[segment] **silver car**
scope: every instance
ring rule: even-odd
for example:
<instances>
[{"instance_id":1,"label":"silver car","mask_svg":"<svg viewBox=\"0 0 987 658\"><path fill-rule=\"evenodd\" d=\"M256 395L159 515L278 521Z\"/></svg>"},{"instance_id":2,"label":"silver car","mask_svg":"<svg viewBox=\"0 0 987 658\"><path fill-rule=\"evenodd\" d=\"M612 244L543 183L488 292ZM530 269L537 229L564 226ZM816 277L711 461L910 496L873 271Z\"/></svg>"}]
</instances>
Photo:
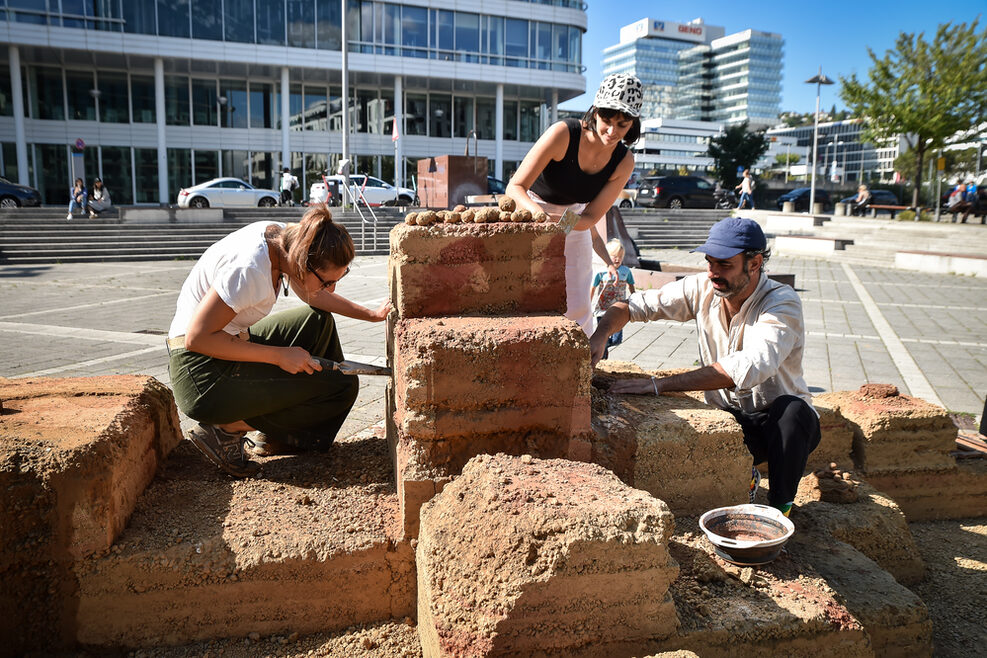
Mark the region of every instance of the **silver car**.
<instances>
[{"instance_id":1,"label":"silver car","mask_svg":"<svg viewBox=\"0 0 987 658\"><path fill-rule=\"evenodd\" d=\"M273 191L256 188L249 184L237 178L216 178L179 191L177 202L179 208L205 208L212 207L216 208L235 207L272 207L278 204L279 195Z\"/></svg>"}]
</instances>

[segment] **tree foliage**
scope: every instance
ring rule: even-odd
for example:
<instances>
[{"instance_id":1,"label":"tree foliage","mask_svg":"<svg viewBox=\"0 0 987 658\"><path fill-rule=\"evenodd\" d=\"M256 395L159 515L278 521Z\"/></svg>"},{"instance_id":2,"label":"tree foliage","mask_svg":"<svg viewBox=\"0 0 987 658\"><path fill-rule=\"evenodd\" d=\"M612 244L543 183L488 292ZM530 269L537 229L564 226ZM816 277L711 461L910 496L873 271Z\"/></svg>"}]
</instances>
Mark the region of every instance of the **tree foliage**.
<instances>
[{"instance_id":1,"label":"tree foliage","mask_svg":"<svg viewBox=\"0 0 987 658\"><path fill-rule=\"evenodd\" d=\"M912 176L915 184L912 205L917 207L924 160L930 151L944 146L948 138L960 131L970 130L987 120L987 29L977 33L978 19L969 24L940 24L931 42L926 40L924 33L912 34L900 33L894 50L888 50L881 59L868 49L873 64L865 81L858 80L856 74L840 78L842 86L840 95L853 114L865 118L864 139L874 142L903 135L915 160Z\"/></svg>"},{"instance_id":2,"label":"tree foliage","mask_svg":"<svg viewBox=\"0 0 987 658\"><path fill-rule=\"evenodd\" d=\"M797 164L801 160L801 156L797 154L793 153L779 153L781 154L776 154L774 159L777 164L783 166L790 164Z\"/></svg>"},{"instance_id":3,"label":"tree foliage","mask_svg":"<svg viewBox=\"0 0 987 658\"><path fill-rule=\"evenodd\" d=\"M748 132L748 123L746 122L726 127L723 133L711 139L708 149L708 155L714 160L713 169L718 179L723 182L724 187L731 187L737 184L739 177L737 171L738 167L750 168L761 158L768 148L768 141L763 131Z\"/></svg>"},{"instance_id":4,"label":"tree foliage","mask_svg":"<svg viewBox=\"0 0 987 658\"><path fill-rule=\"evenodd\" d=\"M941 175L947 178L969 179L973 177L977 169L977 152L976 148L961 150L945 150L942 155L945 159L945 168ZM894 162L894 169L905 179L914 179L916 175L916 168L917 160L913 149L909 149L898 156ZM919 173L921 177L928 176L928 165L925 165L925 171ZM938 152L932 156L938 158Z\"/></svg>"}]
</instances>

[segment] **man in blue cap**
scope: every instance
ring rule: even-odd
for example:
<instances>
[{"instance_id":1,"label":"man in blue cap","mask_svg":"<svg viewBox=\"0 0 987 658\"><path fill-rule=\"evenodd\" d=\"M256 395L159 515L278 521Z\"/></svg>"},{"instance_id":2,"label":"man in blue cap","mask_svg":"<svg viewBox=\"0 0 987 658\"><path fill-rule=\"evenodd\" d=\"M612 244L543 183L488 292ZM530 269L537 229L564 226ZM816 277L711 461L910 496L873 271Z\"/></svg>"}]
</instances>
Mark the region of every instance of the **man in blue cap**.
<instances>
[{"instance_id":1,"label":"man in blue cap","mask_svg":"<svg viewBox=\"0 0 987 658\"><path fill-rule=\"evenodd\" d=\"M686 277L656 290L638 291L625 302L615 303L603 316L590 340L594 366L602 357L607 337L623 328L628 321L672 320L697 323L701 368L663 378L617 380L610 392L659 395L671 391L704 391L707 403L733 413L743 428L746 445L754 460L749 499L753 502L760 478L756 465L767 461L770 480L769 502L788 516L809 455L820 441L819 421L802 374L804 328L801 301L792 287L768 279L763 267L770 254L763 231L755 221L734 217L721 220L711 228L706 242L694 250L706 254L707 273Z\"/></svg>"}]
</instances>

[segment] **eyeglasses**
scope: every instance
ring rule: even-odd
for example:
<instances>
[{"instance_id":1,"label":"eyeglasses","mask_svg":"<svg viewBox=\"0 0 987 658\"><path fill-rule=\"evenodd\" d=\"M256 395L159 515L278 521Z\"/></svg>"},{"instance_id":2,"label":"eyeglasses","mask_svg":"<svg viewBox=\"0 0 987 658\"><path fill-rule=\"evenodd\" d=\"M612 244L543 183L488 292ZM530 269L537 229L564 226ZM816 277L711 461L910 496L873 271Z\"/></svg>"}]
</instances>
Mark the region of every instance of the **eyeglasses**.
<instances>
[{"instance_id":1,"label":"eyeglasses","mask_svg":"<svg viewBox=\"0 0 987 658\"><path fill-rule=\"evenodd\" d=\"M320 284L320 291L325 290L333 286L350 272L348 265L342 275L337 280L323 280L313 267L310 264L307 269L316 277Z\"/></svg>"}]
</instances>

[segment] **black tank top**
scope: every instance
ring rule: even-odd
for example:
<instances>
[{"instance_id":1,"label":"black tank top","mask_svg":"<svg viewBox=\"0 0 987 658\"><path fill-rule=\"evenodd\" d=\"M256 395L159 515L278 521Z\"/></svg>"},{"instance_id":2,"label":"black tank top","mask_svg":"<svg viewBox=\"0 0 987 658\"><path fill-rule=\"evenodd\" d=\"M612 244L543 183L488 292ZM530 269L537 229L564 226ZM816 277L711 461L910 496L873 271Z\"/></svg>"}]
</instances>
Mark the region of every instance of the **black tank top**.
<instances>
[{"instance_id":1,"label":"black tank top","mask_svg":"<svg viewBox=\"0 0 987 658\"><path fill-rule=\"evenodd\" d=\"M600 172L588 174L579 167L578 155L582 126L580 119L568 118L563 121L569 130L569 142L567 150L561 161L551 160L533 184L530 189L545 201L555 204L566 205L577 203L588 203L594 199L606 184L619 164L627 153L627 147L619 142L610 159Z\"/></svg>"}]
</instances>

